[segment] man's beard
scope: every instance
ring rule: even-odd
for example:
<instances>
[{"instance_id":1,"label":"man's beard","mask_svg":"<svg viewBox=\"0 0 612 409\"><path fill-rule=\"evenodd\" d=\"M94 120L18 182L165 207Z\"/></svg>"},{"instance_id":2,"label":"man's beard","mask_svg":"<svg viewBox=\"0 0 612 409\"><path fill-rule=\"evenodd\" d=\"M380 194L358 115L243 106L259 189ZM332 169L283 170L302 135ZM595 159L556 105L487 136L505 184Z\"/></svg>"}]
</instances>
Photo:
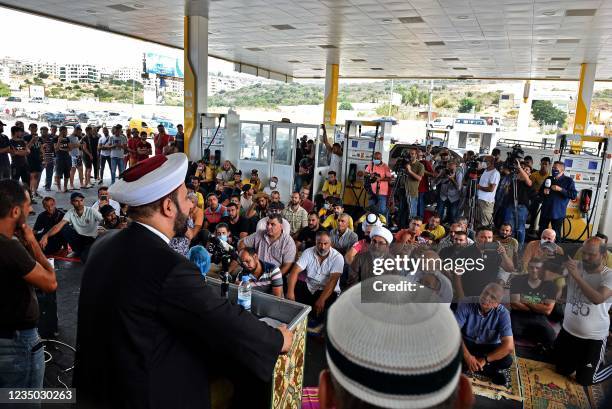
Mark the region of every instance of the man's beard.
<instances>
[{"instance_id":1,"label":"man's beard","mask_svg":"<svg viewBox=\"0 0 612 409\"><path fill-rule=\"evenodd\" d=\"M184 236L186 233L188 228L187 223L189 216L185 214L183 214L180 210L175 218L173 228L175 238L176 237Z\"/></svg>"},{"instance_id":2,"label":"man's beard","mask_svg":"<svg viewBox=\"0 0 612 409\"><path fill-rule=\"evenodd\" d=\"M386 251L385 250L375 249L371 247L369 249L370 255L375 259L384 257L386 255Z\"/></svg>"},{"instance_id":3,"label":"man's beard","mask_svg":"<svg viewBox=\"0 0 612 409\"><path fill-rule=\"evenodd\" d=\"M323 250L318 249L320 248L316 248L315 250L318 255L322 257L323 257L327 256L330 252L330 250L329 249Z\"/></svg>"}]
</instances>

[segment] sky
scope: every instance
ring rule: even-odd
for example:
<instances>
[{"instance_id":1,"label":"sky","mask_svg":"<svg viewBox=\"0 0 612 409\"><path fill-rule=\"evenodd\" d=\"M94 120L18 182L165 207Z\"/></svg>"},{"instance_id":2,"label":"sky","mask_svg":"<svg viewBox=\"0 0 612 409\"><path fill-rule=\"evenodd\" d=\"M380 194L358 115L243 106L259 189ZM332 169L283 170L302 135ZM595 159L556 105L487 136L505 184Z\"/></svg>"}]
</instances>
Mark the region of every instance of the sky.
<instances>
[{"instance_id":1,"label":"sky","mask_svg":"<svg viewBox=\"0 0 612 409\"><path fill-rule=\"evenodd\" d=\"M171 57L177 57L182 58L183 52L180 50L93 29L9 9L0 7L0 26L5 37L0 46L0 57L10 57L23 60L43 61L63 63L86 63L114 68L124 67L128 65L140 67L142 63L142 53L146 51L154 52ZM229 73L233 72L233 65L228 62L209 57L209 72L218 72ZM24 30L24 27L36 27L36 30ZM10 36L6 33L19 33ZM68 48L74 52L65 52ZM7 38L18 39L12 41Z\"/></svg>"}]
</instances>

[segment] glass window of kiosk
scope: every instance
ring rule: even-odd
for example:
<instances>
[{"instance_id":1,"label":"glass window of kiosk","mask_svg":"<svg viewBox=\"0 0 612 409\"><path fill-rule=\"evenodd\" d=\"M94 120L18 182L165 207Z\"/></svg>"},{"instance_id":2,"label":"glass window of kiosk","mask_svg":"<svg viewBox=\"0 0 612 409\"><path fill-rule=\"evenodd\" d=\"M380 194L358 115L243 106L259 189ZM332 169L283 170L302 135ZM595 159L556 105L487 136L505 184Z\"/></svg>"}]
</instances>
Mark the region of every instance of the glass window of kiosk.
<instances>
[{"instance_id":1,"label":"glass window of kiosk","mask_svg":"<svg viewBox=\"0 0 612 409\"><path fill-rule=\"evenodd\" d=\"M243 160L260 161L264 162L268 160L268 155L270 139L270 125L266 125L254 123L241 123L241 145L240 158Z\"/></svg>"}]
</instances>

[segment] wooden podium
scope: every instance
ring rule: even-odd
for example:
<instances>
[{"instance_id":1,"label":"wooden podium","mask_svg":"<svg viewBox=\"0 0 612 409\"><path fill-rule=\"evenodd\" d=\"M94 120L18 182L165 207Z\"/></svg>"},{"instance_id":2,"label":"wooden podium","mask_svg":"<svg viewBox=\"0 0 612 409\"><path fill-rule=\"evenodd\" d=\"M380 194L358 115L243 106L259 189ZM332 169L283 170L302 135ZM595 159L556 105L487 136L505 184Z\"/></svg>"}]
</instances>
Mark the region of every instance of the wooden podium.
<instances>
[{"instance_id":1,"label":"wooden podium","mask_svg":"<svg viewBox=\"0 0 612 409\"><path fill-rule=\"evenodd\" d=\"M270 409L301 409L302 390L304 375L307 319L311 306L280 298L256 290L252 291L251 313L260 318L270 318L285 324L289 329L294 331L293 343L288 353L279 357L276 363L271 384L271 396ZM213 384L211 390L213 406L220 409L225 407L228 399L218 396L213 396L217 393L225 394L228 388L217 388ZM235 303L237 299L237 286L230 283L229 300ZM207 277L207 284L219 287L219 292L221 283L218 279ZM218 406L213 404L219 402Z\"/></svg>"}]
</instances>

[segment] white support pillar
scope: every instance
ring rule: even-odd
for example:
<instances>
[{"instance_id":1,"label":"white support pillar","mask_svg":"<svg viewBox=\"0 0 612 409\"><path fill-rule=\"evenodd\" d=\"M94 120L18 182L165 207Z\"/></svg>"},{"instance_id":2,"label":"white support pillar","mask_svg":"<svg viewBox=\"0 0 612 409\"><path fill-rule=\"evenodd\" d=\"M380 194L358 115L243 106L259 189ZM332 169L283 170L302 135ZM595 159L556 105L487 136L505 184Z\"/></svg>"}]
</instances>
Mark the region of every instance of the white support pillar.
<instances>
[{"instance_id":1,"label":"white support pillar","mask_svg":"<svg viewBox=\"0 0 612 409\"><path fill-rule=\"evenodd\" d=\"M208 59L208 25L207 10L203 10L199 7L188 7L185 19L184 47L185 69L184 96L185 127L185 150L190 160L199 160L202 156L200 120L200 114L207 112Z\"/></svg>"}]
</instances>

